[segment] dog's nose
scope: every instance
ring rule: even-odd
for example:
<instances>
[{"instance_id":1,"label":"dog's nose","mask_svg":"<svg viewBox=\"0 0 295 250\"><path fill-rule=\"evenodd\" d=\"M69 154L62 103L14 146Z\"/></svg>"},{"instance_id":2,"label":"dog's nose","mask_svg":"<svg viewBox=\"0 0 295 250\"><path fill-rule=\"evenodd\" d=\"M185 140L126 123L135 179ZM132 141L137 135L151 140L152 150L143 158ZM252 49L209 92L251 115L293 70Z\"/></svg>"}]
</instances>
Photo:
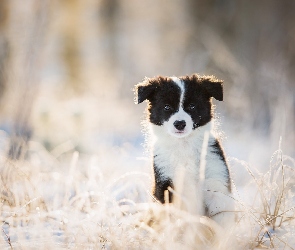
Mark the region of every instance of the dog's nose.
<instances>
[{"instance_id":1,"label":"dog's nose","mask_svg":"<svg viewBox=\"0 0 295 250\"><path fill-rule=\"evenodd\" d=\"M184 130L185 126L186 126L186 122L183 120L176 120L173 125L174 125L174 126L176 129L181 131Z\"/></svg>"}]
</instances>

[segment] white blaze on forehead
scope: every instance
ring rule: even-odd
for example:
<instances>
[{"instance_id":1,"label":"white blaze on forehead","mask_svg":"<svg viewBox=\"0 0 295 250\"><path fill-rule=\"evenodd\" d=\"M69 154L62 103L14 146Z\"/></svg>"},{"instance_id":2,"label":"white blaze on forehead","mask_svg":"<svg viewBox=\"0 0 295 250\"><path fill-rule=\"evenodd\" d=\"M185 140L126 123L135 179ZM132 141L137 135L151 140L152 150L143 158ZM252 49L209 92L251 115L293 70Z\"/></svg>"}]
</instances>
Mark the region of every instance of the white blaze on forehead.
<instances>
[{"instance_id":1,"label":"white blaze on forehead","mask_svg":"<svg viewBox=\"0 0 295 250\"><path fill-rule=\"evenodd\" d=\"M178 107L181 107L183 103L185 89L184 86L184 82L178 78L176 77L171 77L171 78L176 85L180 88L181 92L180 101L180 106Z\"/></svg>"},{"instance_id":2,"label":"white blaze on forehead","mask_svg":"<svg viewBox=\"0 0 295 250\"><path fill-rule=\"evenodd\" d=\"M178 78L176 77L171 77L171 79L180 89L180 100L179 107L176 113L175 113L170 117L168 121L164 122L164 126L169 134L175 137L180 138L184 137L188 135L192 132L193 127L193 123L192 119L190 115L184 111L183 106L185 90L184 82ZM174 126L175 121L184 121L186 125L184 129L180 133L178 129Z\"/></svg>"}]
</instances>

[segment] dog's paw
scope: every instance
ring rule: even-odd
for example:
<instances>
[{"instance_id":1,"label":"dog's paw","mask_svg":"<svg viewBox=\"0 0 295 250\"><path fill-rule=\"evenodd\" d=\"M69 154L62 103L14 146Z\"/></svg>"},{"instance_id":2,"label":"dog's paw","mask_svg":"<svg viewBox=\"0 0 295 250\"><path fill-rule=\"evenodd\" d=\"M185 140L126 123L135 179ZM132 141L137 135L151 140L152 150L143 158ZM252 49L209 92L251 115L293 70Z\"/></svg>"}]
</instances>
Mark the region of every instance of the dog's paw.
<instances>
[{"instance_id":1,"label":"dog's paw","mask_svg":"<svg viewBox=\"0 0 295 250\"><path fill-rule=\"evenodd\" d=\"M234 200L228 195L222 193L214 192L209 192L205 197L205 202L207 209L207 216L212 219L216 222L223 227L228 227L233 225L235 221L235 207Z\"/></svg>"}]
</instances>

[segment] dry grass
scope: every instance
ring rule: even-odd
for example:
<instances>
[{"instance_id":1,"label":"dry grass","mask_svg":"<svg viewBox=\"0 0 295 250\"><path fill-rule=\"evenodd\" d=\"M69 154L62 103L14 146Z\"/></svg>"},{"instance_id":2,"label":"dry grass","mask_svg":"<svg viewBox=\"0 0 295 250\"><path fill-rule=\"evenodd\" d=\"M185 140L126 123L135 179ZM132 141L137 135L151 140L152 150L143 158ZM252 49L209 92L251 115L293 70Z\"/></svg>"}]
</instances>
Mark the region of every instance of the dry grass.
<instances>
[{"instance_id":1,"label":"dry grass","mask_svg":"<svg viewBox=\"0 0 295 250\"><path fill-rule=\"evenodd\" d=\"M103 173L98 169L94 170L91 165L88 170L79 167L79 154L75 152L66 172L62 173L62 164L55 159L51 159L48 153L47 160L59 166L47 172L45 166L39 165L34 165L36 160L12 162L2 157L1 167L1 184L3 188L1 194L1 215L2 227L1 248L9 247L13 249L30 249L34 248L59 249L148 249L170 249L182 246L190 250L197 244L204 247L213 244L215 235L214 224L208 220L196 218L173 208L154 203L147 203L149 193L141 181L150 177L145 173L131 172L122 176L111 182L103 181ZM138 203L144 199L146 203Z\"/></svg>"},{"instance_id":2,"label":"dry grass","mask_svg":"<svg viewBox=\"0 0 295 250\"><path fill-rule=\"evenodd\" d=\"M252 180L243 191L243 199L237 190L239 200L237 203L239 207L239 223L247 225L248 234L246 234L250 249L259 248L290 249L294 249L295 243L293 239L294 232L295 204L294 200L295 192L294 187L295 175L294 160L287 156L283 155L280 142L279 149L275 152L271 158L269 169L266 173L261 173L255 169L255 173L248 164L234 159L232 160L239 162L248 172Z\"/></svg>"},{"instance_id":3,"label":"dry grass","mask_svg":"<svg viewBox=\"0 0 295 250\"><path fill-rule=\"evenodd\" d=\"M281 148L275 152L272 158L269 171L264 174L252 171L247 164L239 161L247 169L253 180L244 190L244 196L237 190L234 198L237 203L237 225L226 233L209 219L196 217L167 205L163 206L153 202L149 191L150 175L146 172L136 172L129 170L124 174L109 173L108 166L103 166L93 157L85 155L79 156L78 152L70 153L55 158L37 143L30 142L29 156L25 160L13 161L6 159L2 151L1 162L1 232L0 243L1 249L161 249L238 249L253 249L258 248L293 249L294 243L293 236L295 232L294 227L294 161L288 157L283 155ZM122 162L121 167L127 169L126 163ZM253 197L250 204L247 200L249 196ZM137 164L144 164L138 160Z\"/></svg>"}]
</instances>

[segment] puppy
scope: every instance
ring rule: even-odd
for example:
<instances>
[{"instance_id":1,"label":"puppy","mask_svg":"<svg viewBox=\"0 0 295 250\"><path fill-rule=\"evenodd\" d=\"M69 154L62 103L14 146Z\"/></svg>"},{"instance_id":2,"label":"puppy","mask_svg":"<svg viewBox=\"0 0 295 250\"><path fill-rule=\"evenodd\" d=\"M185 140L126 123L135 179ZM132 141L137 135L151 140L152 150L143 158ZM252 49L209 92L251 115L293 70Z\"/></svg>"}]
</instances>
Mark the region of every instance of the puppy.
<instances>
[{"instance_id":1,"label":"puppy","mask_svg":"<svg viewBox=\"0 0 295 250\"><path fill-rule=\"evenodd\" d=\"M161 203L170 202L191 213L201 215L205 215L211 218L221 225L226 225L233 221L234 202L231 196L231 180L225 156L219 141L215 135L213 127L213 118L212 97L219 101L223 101L223 82L212 76L201 76L194 74L190 76L176 77L164 77L148 78L135 86L136 102L141 103L146 100L148 101L148 120L151 130L152 137L154 182L153 194Z\"/></svg>"}]
</instances>

